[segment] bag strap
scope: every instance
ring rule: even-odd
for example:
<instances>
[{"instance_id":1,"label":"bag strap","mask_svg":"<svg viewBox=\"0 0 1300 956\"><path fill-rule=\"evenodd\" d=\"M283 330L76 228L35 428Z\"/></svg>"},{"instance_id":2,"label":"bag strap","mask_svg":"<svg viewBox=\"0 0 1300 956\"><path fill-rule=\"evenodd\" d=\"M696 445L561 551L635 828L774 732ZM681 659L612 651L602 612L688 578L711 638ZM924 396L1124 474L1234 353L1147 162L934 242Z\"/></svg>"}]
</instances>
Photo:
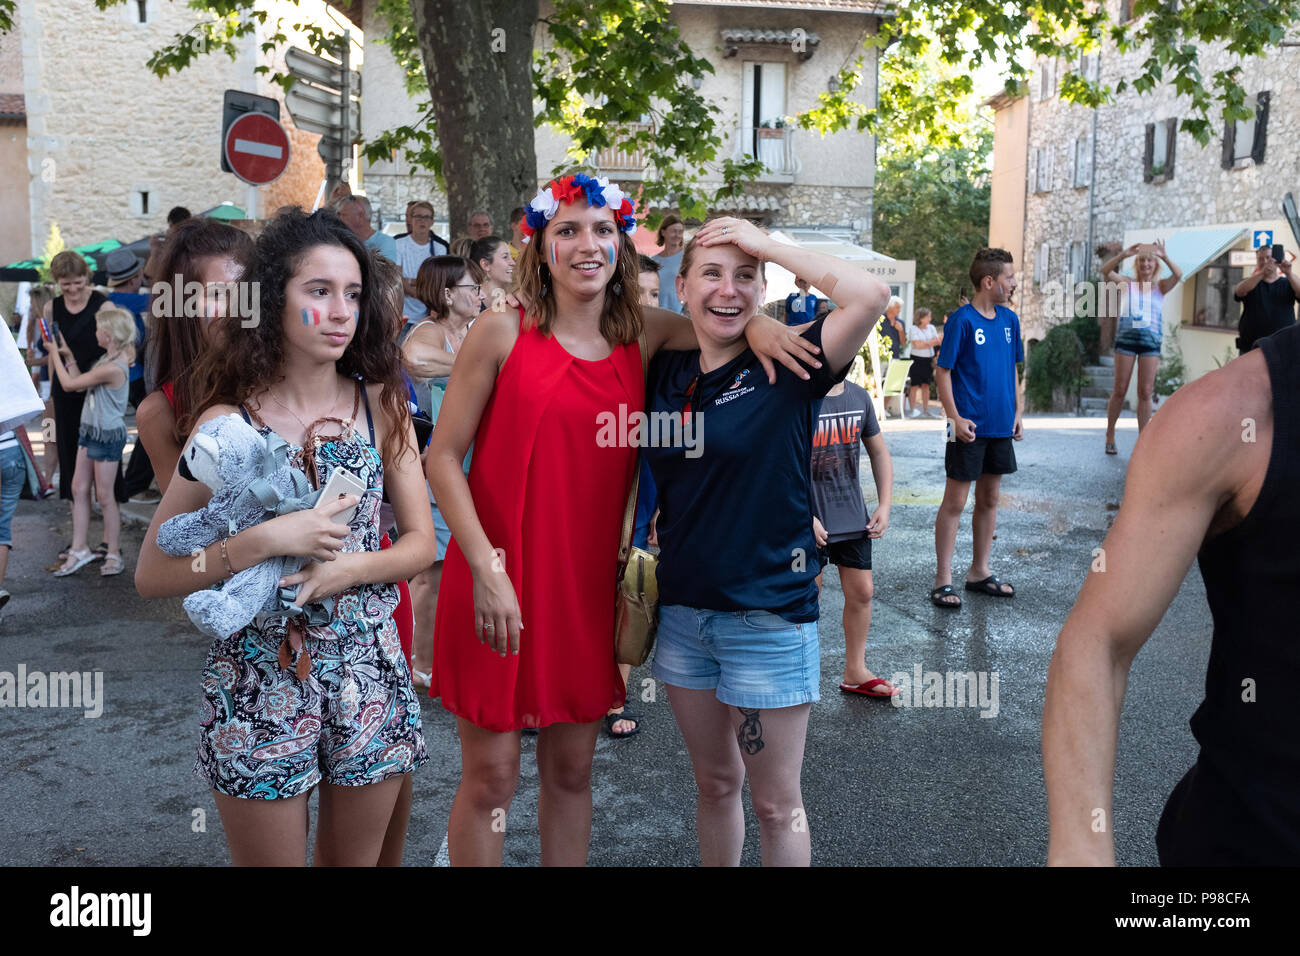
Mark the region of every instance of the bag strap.
<instances>
[{"instance_id":1,"label":"bag strap","mask_svg":"<svg viewBox=\"0 0 1300 956\"><path fill-rule=\"evenodd\" d=\"M641 454L638 450L633 479L624 515L618 560L618 572L616 580L621 580L630 558L634 529L635 515L639 489L639 480L641 465ZM647 344L643 326L638 336L638 340L643 376L643 387L648 374Z\"/></svg>"}]
</instances>

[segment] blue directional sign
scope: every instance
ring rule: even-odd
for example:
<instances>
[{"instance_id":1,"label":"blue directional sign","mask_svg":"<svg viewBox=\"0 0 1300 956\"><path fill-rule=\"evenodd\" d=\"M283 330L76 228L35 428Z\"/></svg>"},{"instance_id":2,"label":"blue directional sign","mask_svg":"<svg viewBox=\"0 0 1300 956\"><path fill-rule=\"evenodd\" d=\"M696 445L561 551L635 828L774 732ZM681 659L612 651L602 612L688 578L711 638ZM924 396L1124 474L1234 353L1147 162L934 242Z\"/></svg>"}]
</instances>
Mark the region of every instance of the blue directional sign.
<instances>
[{"instance_id":1,"label":"blue directional sign","mask_svg":"<svg viewBox=\"0 0 1300 956\"><path fill-rule=\"evenodd\" d=\"M1257 249L1259 248L1273 245L1273 232L1270 230L1255 230L1253 233L1253 248Z\"/></svg>"}]
</instances>

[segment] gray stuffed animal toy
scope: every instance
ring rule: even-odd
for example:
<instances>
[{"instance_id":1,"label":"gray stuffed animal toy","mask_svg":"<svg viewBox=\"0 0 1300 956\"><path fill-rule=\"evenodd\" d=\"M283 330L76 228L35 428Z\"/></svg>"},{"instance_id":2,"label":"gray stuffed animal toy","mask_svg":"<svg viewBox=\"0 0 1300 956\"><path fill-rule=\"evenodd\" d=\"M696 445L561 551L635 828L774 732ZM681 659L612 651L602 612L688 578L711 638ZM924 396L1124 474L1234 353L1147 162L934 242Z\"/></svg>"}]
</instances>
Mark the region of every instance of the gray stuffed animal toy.
<instances>
[{"instance_id":1,"label":"gray stuffed animal toy","mask_svg":"<svg viewBox=\"0 0 1300 956\"><path fill-rule=\"evenodd\" d=\"M184 451L177 469L182 477L202 482L213 491L209 503L198 511L177 515L163 523L156 538L159 548L171 556L193 555L222 538L231 536L274 516L312 507L320 493L311 490L304 475L287 464L289 446L274 434L264 437L237 414L215 417L198 428ZM206 635L223 638L244 629L258 614L298 615L302 611L291 604L297 589L279 589L278 580L299 570L303 561L296 556L274 557L235 574L218 589L201 590L188 595L182 603L192 622Z\"/></svg>"}]
</instances>

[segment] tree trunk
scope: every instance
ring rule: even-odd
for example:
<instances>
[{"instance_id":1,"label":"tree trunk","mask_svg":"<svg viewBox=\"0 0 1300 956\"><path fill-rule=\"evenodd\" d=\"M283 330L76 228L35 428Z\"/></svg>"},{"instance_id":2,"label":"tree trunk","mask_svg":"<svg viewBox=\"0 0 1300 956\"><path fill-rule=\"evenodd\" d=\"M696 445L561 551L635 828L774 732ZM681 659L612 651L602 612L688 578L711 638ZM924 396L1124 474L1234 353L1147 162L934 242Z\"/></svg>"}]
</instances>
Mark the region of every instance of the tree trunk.
<instances>
[{"instance_id":1,"label":"tree trunk","mask_svg":"<svg viewBox=\"0 0 1300 956\"><path fill-rule=\"evenodd\" d=\"M532 198L537 188L531 67L534 27L538 19L539 0L411 0L411 6L433 104L449 200L450 240L464 235L470 213L481 208L491 215L495 234L510 239L509 212Z\"/></svg>"}]
</instances>

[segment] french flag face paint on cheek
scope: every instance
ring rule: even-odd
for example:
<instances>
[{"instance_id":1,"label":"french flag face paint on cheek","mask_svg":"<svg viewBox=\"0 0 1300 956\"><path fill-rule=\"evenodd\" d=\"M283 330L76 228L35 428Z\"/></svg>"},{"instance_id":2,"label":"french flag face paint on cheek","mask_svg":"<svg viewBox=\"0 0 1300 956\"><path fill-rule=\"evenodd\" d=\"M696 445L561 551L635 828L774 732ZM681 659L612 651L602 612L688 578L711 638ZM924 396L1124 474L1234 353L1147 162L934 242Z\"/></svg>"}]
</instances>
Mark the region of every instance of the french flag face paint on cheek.
<instances>
[{"instance_id":1,"label":"french flag face paint on cheek","mask_svg":"<svg viewBox=\"0 0 1300 956\"><path fill-rule=\"evenodd\" d=\"M613 244L605 246L607 264L614 265L616 261L616 249Z\"/></svg>"},{"instance_id":2,"label":"french flag face paint on cheek","mask_svg":"<svg viewBox=\"0 0 1300 956\"><path fill-rule=\"evenodd\" d=\"M556 243L552 242L550 245L550 261L552 265L557 265L557 258Z\"/></svg>"},{"instance_id":3,"label":"french flag face paint on cheek","mask_svg":"<svg viewBox=\"0 0 1300 956\"><path fill-rule=\"evenodd\" d=\"M319 312L314 309L301 309L303 325L319 325L320 321Z\"/></svg>"}]
</instances>

